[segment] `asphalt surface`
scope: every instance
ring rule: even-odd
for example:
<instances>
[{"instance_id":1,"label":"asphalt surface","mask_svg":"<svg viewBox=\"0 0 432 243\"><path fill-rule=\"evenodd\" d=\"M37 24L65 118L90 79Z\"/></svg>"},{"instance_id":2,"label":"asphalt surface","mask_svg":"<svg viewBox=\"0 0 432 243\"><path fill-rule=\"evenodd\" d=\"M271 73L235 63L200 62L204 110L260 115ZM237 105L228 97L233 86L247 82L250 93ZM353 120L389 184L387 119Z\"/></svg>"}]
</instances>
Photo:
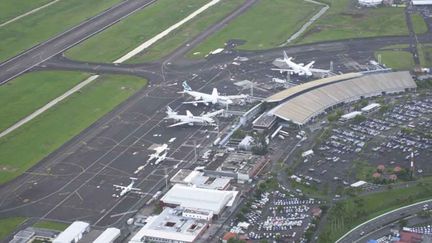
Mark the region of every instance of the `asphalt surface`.
<instances>
[{"instance_id":1,"label":"asphalt surface","mask_svg":"<svg viewBox=\"0 0 432 243\"><path fill-rule=\"evenodd\" d=\"M429 200L428 202L417 204L402 208L391 213L385 214L385 215L374 220L366 224L359 227L346 236L340 239L339 242L343 243L346 242L365 242L369 236L369 234L373 232L382 227L386 227L388 225L408 216L414 215L419 212L423 210L423 204L431 204L432 200ZM362 234L361 236L361 232L365 232Z\"/></svg>"},{"instance_id":2,"label":"asphalt surface","mask_svg":"<svg viewBox=\"0 0 432 243\"><path fill-rule=\"evenodd\" d=\"M8 81L29 70L39 64L77 44L90 37L102 31L112 25L156 1L157 0L126 0L108 9L96 16L47 41L28 50L15 57L8 60L0 64L0 84L3 84Z\"/></svg>"},{"instance_id":3,"label":"asphalt surface","mask_svg":"<svg viewBox=\"0 0 432 243\"><path fill-rule=\"evenodd\" d=\"M215 85L223 93L247 93L249 89L233 85L234 81L252 80L258 84L255 95L264 96L276 90L265 89L272 77L280 75L270 70L272 59L282 56L281 50L286 50L300 62L316 60L316 68L328 68L331 60L337 72L347 72L364 70L366 62L374 58L374 51L388 45L410 43L410 37L383 37L329 42L307 45L272 49L267 51L245 52L228 49L221 54L210 56L206 60L194 61L184 60L183 54L252 6L255 1L247 1L223 20L197 36L160 62L149 64L114 64L78 62L66 59L60 54L65 50L132 13L153 2L148 0L128 0L75 28L0 65L0 82L4 83L23 72L30 70L76 70L102 74L120 73L140 76L149 79L150 86L140 91L114 110L40 162L26 173L15 180L0 187L0 218L11 216L24 216L70 222L76 220L85 220L96 226L104 227L113 225L122 227L125 217L117 215L142 207L157 191L164 189L166 174L172 175L180 168L193 168L195 160L193 147L197 144L203 146L212 142L218 136L218 131L211 128L199 127L166 128L169 123L164 119L167 104L181 113L189 108L195 115L210 110L210 107L191 107L180 104L186 99L177 93L181 88L181 82L187 79L193 88L209 92ZM146 163L148 156L153 152L148 149L151 145L165 143L172 138L177 139L169 145L168 159L157 166ZM120 199L112 197L114 193L113 184L128 184L131 176L138 178L136 186L142 189L144 196L130 194ZM250 59L234 66L233 61L238 55ZM432 40L432 34L417 36L420 41ZM146 166L139 174L133 174L138 166Z\"/></svg>"}]
</instances>

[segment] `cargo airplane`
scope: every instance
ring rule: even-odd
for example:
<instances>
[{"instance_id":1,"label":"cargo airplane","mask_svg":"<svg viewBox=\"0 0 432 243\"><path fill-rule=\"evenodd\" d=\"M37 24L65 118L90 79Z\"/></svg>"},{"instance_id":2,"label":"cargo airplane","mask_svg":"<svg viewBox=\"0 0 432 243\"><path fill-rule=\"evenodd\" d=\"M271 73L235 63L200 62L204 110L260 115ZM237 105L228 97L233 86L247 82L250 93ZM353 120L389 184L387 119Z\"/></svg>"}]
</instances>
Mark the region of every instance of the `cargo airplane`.
<instances>
[{"instance_id":1,"label":"cargo airplane","mask_svg":"<svg viewBox=\"0 0 432 243\"><path fill-rule=\"evenodd\" d=\"M119 195L115 195L114 193L113 197L122 197L126 195L127 193L132 192L130 193L142 194L141 189L133 187L137 178L130 177L131 181L131 182L129 185L125 186L117 185L113 185L116 190L116 191L120 191Z\"/></svg>"},{"instance_id":2,"label":"cargo airplane","mask_svg":"<svg viewBox=\"0 0 432 243\"><path fill-rule=\"evenodd\" d=\"M284 50L283 55L284 53L284 59L278 58L273 61L273 65L277 66L279 68L272 68L272 70L278 71L281 73L287 72L290 74L296 74L300 76L312 76L314 72L315 73L328 73L331 71L329 70L319 69L313 68L314 61L311 62L306 65L302 63L297 64L292 61L292 57L288 57L288 56Z\"/></svg>"},{"instance_id":3,"label":"cargo airplane","mask_svg":"<svg viewBox=\"0 0 432 243\"><path fill-rule=\"evenodd\" d=\"M212 93L210 94L204 93L197 91L193 91L191 87L188 85L186 81L184 81L183 84L183 91L179 92L180 93L185 93L193 97L195 101L191 101L183 102L185 104L192 104L196 106L200 103L202 103L208 106L210 104L230 105L231 104L236 100L243 100L247 98L248 96L243 94L237 95L232 95L226 96L220 95L217 89L218 88L213 88Z\"/></svg>"},{"instance_id":4,"label":"cargo airplane","mask_svg":"<svg viewBox=\"0 0 432 243\"><path fill-rule=\"evenodd\" d=\"M168 105L167 110L167 117L164 118L166 119L170 119L174 120L178 122L169 126L170 127L174 127L187 124L192 126L197 124L204 125L215 125L215 120L212 118L220 114L225 110L223 109L213 112L207 113L201 116L196 116L192 114L189 110L186 111L186 115L179 115L177 112L173 111Z\"/></svg>"}]
</instances>

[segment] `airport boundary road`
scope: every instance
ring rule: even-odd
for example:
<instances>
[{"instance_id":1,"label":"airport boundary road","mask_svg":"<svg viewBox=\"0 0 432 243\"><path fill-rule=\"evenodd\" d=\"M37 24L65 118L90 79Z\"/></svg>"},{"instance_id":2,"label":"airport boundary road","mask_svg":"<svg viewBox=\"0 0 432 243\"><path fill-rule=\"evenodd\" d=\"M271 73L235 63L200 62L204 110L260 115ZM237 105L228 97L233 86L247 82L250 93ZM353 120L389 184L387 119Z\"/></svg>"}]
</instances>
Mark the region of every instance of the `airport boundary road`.
<instances>
[{"instance_id":1,"label":"airport boundary road","mask_svg":"<svg viewBox=\"0 0 432 243\"><path fill-rule=\"evenodd\" d=\"M100 14L51 39L28 50L0 64L0 84L3 84L25 72L54 56L70 48L88 38L100 32L114 24L130 15L155 2L157 0L127 0L106 10Z\"/></svg>"},{"instance_id":2,"label":"airport boundary road","mask_svg":"<svg viewBox=\"0 0 432 243\"><path fill-rule=\"evenodd\" d=\"M431 203L432 199L426 200L409 205L395 209L389 212L382 214L359 225L352 229L336 241L336 243L343 242L358 242L363 238L359 236L362 231L368 233L373 231L392 222L396 221L400 219L414 214L422 210L424 203Z\"/></svg>"}]
</instances>

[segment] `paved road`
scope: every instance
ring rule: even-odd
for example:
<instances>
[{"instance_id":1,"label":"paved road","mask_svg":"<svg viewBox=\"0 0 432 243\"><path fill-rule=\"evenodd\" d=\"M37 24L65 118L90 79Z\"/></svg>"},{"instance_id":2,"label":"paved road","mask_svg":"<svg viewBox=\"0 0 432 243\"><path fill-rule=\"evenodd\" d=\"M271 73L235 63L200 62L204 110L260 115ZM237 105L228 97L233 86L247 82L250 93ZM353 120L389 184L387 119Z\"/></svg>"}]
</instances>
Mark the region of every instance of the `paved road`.
<instances>
[{"instance_id":1,"label":"paved road","mask_svg":"<svg viewBox=\"0 0 432 243\"><path fill-rule=\"evenodd\" d=\"M137 11L138 11L156 1L157 0L127 0L114 6L100 14L63 33L47 41L28 50L23 53L0 64L0 84L3 84L10 80L27 71L39 64L60 53L105 29Z\"/></svg>"},{"instance_id":2,"label":"paved road","mask_svg":"<svg viewBox=\"0 0 432 243\"><path fill-rule=\"evenodd\" d=\"M373 232L379 228L385 226L408 216L413 215L423 210L423 205L427 203L430 204L432 200L427 200L429 201L414 204L394 210L390 212L377 217L369 222L362 225L358 227L353 230L348 234L339 239L337 242L343 243L346 242L363 242L366 240L362 237L360 237L361 232L365 232L365 235L367 235L372 232Z\"/></svg>"}]
</instances>

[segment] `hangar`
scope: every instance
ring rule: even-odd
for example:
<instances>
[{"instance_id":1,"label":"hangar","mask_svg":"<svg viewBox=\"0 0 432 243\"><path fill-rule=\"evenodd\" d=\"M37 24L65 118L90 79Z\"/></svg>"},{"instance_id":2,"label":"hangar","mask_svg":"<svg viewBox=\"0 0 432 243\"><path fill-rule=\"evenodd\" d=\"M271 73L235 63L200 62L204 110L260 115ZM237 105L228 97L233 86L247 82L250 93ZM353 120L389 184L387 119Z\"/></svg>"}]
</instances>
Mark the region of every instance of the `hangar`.
<instances>
[{"instance_id":1,"label":"hangar","mask_svg":"<svg viewBox=\"0 0 432 243\"><path fill-rule=\"evenodd\" d=\"M404 71L398 72L382 73L356 76L352 74L341 77L333 77L329 79L318 80L301 85L286 90L267 98L267 102L285 101L268 112L286 121L290 121L301 126L313 118L322 113L327 109L342 103L355 101L363 98L377 96L384 94L403 92L418 87L408 71Z\"/></svg>"},{"instance_id":2,"label":"hangar","mask_svg":"<svg viewBox=\"0 0 432 243\"><path fill-rule=\"evenodd\" d=\"M226 191L209 189L192 187L187 186L179 184L175 184L161 199L161 202L166 205L175 207L179 206L183 208L192 209L202 210L211 212L214 215L219 215L224 208L228 206L232 206L238 192L236 191Z\"/></svg>"}]
</instances>

